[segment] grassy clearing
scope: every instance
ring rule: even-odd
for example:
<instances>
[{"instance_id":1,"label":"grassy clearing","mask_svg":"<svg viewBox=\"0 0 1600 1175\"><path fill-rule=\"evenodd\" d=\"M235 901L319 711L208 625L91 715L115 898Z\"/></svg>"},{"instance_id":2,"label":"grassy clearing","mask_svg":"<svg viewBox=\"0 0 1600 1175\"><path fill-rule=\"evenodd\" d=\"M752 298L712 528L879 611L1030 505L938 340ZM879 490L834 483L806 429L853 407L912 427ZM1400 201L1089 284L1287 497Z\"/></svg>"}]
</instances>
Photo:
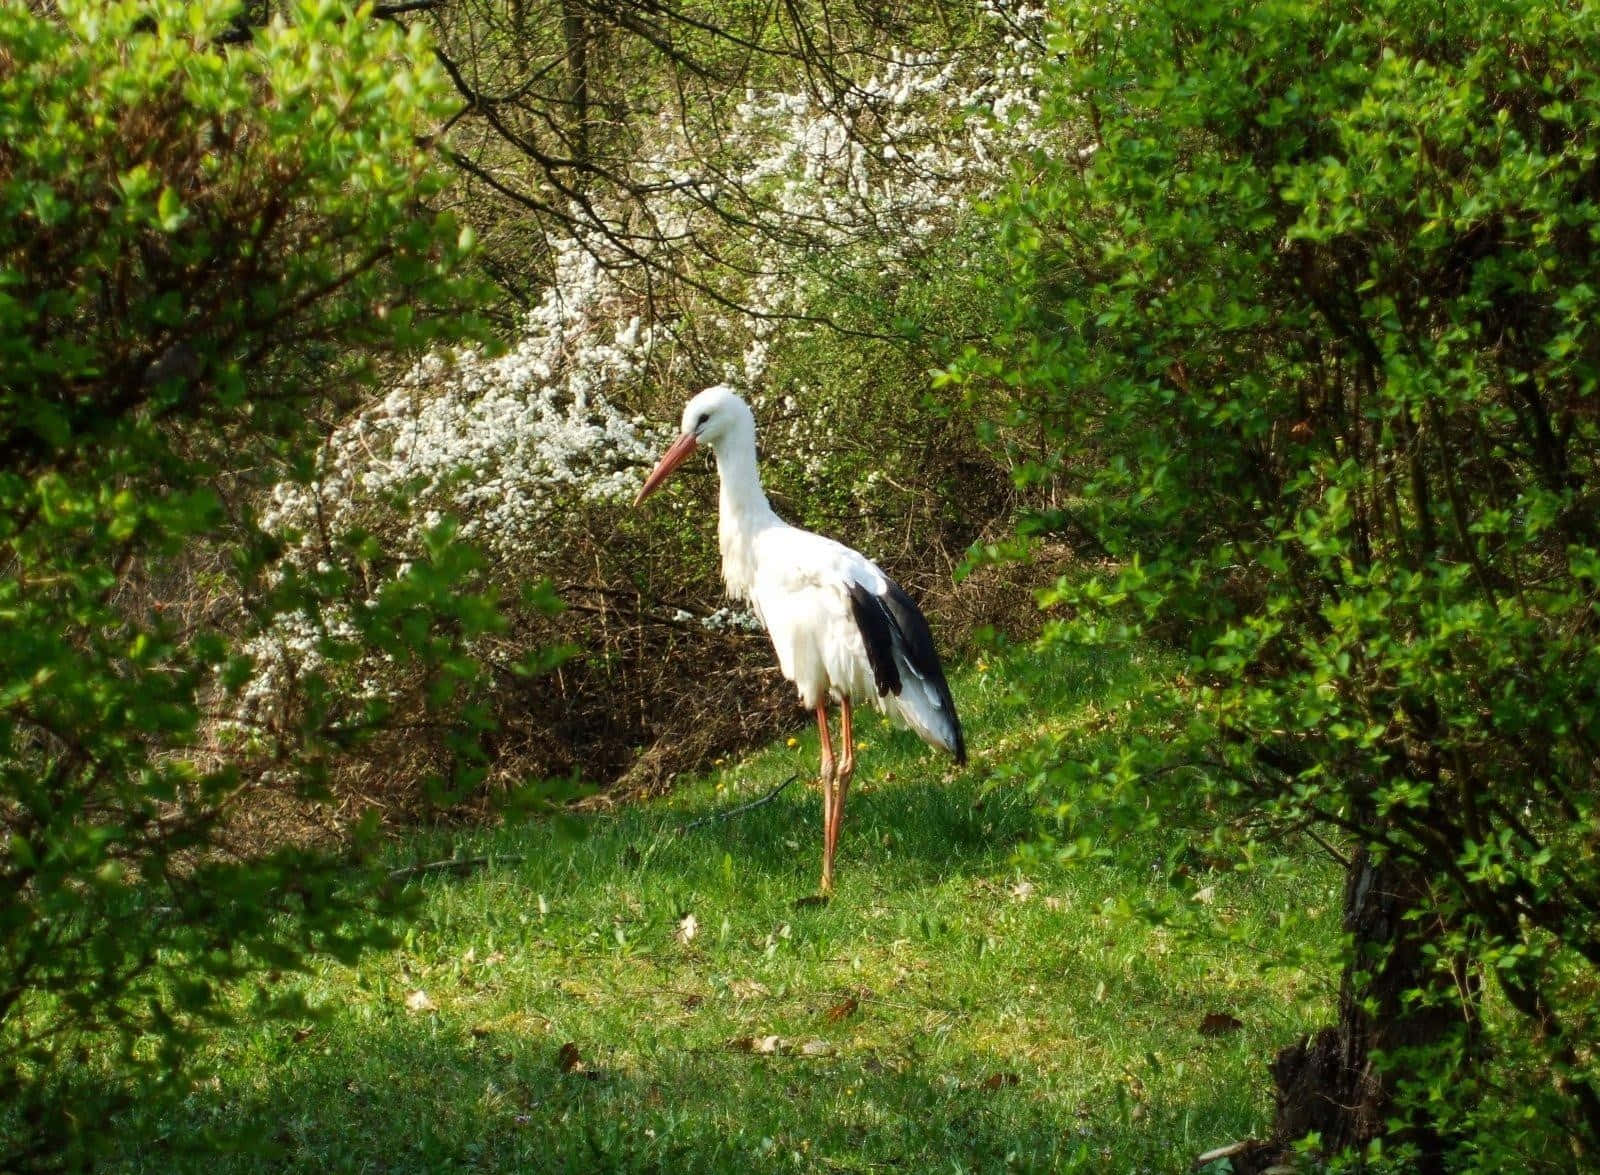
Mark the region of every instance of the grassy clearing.
<instances>
[{"instance_id":1,"label":"grassy clearing","mask_svg":"<svg viewBox=\"0 0 1600 1175\"><path fill-rule=\"evenodd\" d=\"M1218 875L1214 907L1247 931L1255 949L1181 942L1166 929L1113 915L1107 906L1158 892L1161 870L1145 865L1018 868L1014 851L1033 825L1028 795L983 787L995 760L1043 735L1060 735L1081 754L1114 745L1137 711L1103 709L1107 694L1146 681L1156 668L1078 650L1018 655L967 668L954 682L976 753L973 767L959 775L909 737L870 721L840 848L840 890L830 906L795 904L814 891L820 856L820 799L799 783L765 806L679 834L679 825L753 797L815 763L815 736L769 748L655 804L568 824L543 822L408 845L418 861L442 852L509 857L464 876L425 875L426 899L402 950L294 980L322 1014L297 1030L276 1024L226 1038L215 1052L215 1070L172 1119L129 1121L123 1169L380 1171L1179 1170L1205 1148L1264 1128L1270 1113L1265 1061L1298 1031L1324 1018L1329 994L1297 970L1261 966L1288 943L1274 921L1279 910L1331 906L1332 878L1315 870L1294 883ZM1233 1015L1243 1027L1211 1037L1198 1030L1211 1012ZM209 1139L244 1135L253 1147L219 1159Z\"/></svg>"}]
</instances>

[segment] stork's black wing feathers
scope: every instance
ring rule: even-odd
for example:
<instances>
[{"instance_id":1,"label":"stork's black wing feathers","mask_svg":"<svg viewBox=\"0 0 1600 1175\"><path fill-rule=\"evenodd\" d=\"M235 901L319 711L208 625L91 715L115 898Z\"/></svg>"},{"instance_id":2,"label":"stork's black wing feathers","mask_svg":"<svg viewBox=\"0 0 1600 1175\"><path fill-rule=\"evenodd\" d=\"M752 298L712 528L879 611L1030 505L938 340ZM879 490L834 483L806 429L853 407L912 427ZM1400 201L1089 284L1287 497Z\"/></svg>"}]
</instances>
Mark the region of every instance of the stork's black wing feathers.
<instances>
[{"instance_id":1,"label":"stork's black wing feathers","mask_svg":"<svg viewBox=\"0 0 1600 1175\"><path fill-rule=\"evenodd\" d=\"M951 749L958 764L966 763L964 737L928 624L917 606L898 584L886 578L888 586L882 595L875 594L857 582L850 585L852 614L861 632L879 695L902 693L901 664L925 683L934 693L948 718L954 745Z\"/></svg>"},{"instance_id":2,"label":"stork's black wing feathers","mask_svg":"<svg viewBox=\"0 0 1600 1175\"><path fill-rule=\"evenodd\" d=\"M892 614L885 606L883 601L861 584L852 582L849 586L852 615L861 633L879 696L891 693L900 695L903 685L894 655L895 623Z\"/></svg>"},{"instance_id":3,"label":"stork's black wing feathers","mask_svg":"<svg viewBox=\"0 0 1600 1175\"><path fill-rule=\"evenodd\" d=\"M942 690L941 701L948 701L949 697L941 665L934 646L931 632L926 620L916 605L900 586L892 580L888 580L888 590L883 596L878 597L889 614L901 638L901 651L910 667L921 677L936 684Z\"/></svg>"},{"instance_id":4,"label":"stork's black wing feathers","mask_svg":"<svg viewBox=\"0 0 1600 1175\"><path fill-rule=\"evenodd\" d=\"M965 765L967 758L963 733L953 700L934 646L931 632L925 618L910 597L893 580L889 580L887 593L880 598L893 618L900 637L900 650L909 667L930 685L949 719L955 743L952 752L957 763Z\"/></svg>"}]
</instances>

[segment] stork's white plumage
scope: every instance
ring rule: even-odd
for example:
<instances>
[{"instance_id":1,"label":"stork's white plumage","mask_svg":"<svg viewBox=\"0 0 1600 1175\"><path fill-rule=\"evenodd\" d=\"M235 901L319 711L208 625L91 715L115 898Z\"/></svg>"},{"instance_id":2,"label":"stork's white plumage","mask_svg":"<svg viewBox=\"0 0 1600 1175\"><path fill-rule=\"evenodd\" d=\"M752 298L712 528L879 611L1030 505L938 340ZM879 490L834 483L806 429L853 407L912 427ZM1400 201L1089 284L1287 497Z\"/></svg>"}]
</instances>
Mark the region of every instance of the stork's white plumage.
<instances>
[{"instance_id":1,"label":"stork's white plumage","mask_svg":"<svg viewBox=\"0 0 1600 1175\"><path fill-rule=\"evenodd\" d=\"M747 404L730 390L719 386L700 392L685 407L681 433L648 477L634 504L644 501L701 444L713 450L721 480L719 534L725 584L730 596L748 602L769 633L784 676L796 686L801 702L816 714L821 738L824 803L823 892L831 892L835 848L854 762L852 703L867 700L964 764L966 757L962 728L925 620L907 594L871 560L839 542L787 524L773 511L762 488L757 465L754 418ZM841 705L841 755L835 760L827 716L830 698Z\"/></svg>"}]
</instances>

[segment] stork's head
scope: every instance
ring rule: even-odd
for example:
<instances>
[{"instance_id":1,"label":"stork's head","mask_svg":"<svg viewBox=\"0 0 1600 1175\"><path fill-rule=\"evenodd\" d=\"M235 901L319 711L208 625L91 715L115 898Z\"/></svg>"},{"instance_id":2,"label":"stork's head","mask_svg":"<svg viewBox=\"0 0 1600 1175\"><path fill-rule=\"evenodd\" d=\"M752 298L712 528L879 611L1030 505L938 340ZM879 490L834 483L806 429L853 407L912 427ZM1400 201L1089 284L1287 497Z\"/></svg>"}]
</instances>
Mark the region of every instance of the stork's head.
<instances>
[{"instance_id":1,"label":"stork's head","mask_svg":"<svg viewBox=\"0 0 1600 1175\"><path fill-rule=\"evenodd\" d=\"M747 443L754 448L754 417L747 404L727 386L718 385L706 389L692 398L684 409L680 435L667 450L647 478L635 501L636 506L664 483L673 471L701 445L707 446L718 455L736 443Z\"/></svg>"}]
</instances>

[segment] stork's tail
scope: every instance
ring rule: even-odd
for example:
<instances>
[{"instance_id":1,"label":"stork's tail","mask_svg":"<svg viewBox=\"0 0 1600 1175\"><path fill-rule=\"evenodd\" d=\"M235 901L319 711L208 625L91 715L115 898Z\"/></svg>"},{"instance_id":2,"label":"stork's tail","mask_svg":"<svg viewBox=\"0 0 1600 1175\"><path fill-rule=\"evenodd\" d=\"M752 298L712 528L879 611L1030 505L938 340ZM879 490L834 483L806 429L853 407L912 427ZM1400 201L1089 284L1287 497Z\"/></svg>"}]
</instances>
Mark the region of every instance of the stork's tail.
<instances>
[{"instance_id":1,"label":"stork's tail","mask_svg":"<svg viewBox=\"0 0 1600 1175\"><path fill-rule=\"evenodd\" d=\"M967 755L963 729L951 695L942 673L931 679L922 677L911 666L905 666L902 692L897 696L884 697L886 708L892 711L927 743L950 752L958 765L966 765Z\"/></svg>"}]
</instances>

